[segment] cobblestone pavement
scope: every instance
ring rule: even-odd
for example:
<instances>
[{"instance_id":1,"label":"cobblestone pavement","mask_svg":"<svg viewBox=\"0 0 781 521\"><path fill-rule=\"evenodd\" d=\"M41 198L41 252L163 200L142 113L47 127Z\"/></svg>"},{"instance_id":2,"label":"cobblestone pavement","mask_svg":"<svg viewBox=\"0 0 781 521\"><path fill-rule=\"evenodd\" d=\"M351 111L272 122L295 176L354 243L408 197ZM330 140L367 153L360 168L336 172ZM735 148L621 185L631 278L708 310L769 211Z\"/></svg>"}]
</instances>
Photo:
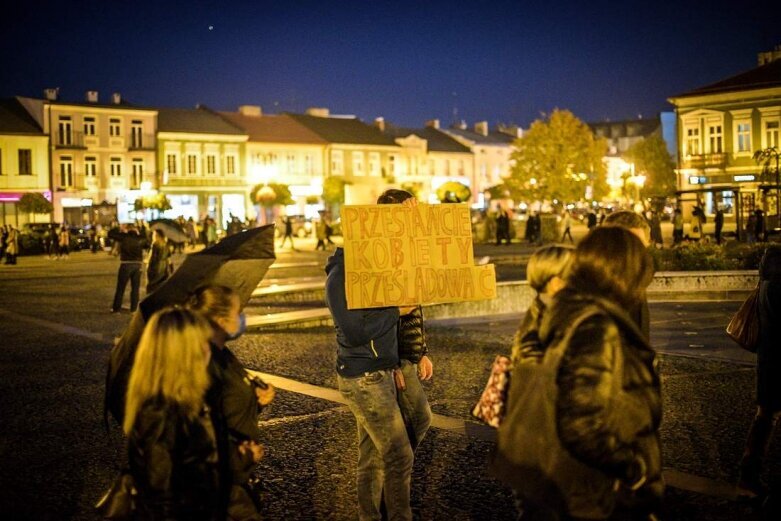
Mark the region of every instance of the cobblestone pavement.
<instances>
[{"instance_id":1,"label":"cobblestone pavement","mask_svg":"<svg viewBox=\"0 0 781 521\"><path fill-rule=\"evenodd\" d=\"M131 315L108 313L117 267L117 260L103 254L76 253L64 261L21 257L19 266L0 268L0 409L3 423L0 438L0 511L5 519L97 519L91 508L122 462L123 443L116 428L105 434L102 424L102 396L106 361L111 339L122 331ZM735 303L679 303L652 306L654 342L662 348L661 361L664 395L663 445L666 468L722 483L734 482L736 465L751 417L754 376L751 361L717 335ZM268 454L258 467L266 486L265 518L269 519L354 519L355 426L351 415L341 404L282 390L261 421ZM413 506L419 520L514 519L509 491L485 474L485 463L492 446L491 442L433 428L416 455L413 479ZM470 421L468 411L481 391L494 355L507 351L514 326L512 317L477 323L431 323L429 339L436 378L426 386L435 413ZM245 335L232 347L248 367L324 387L335 387L333 333L330 327ZM727 498L668 487L666 519L717 520L761 519L758 511ZM775 490L781 483L781 447L776 438L771 454L768 478ZM309 276L309 266L271 269L266 281L299 275ZM278 264L290 262L289 254L282 253Z\"/></svg>"}]
</instances>

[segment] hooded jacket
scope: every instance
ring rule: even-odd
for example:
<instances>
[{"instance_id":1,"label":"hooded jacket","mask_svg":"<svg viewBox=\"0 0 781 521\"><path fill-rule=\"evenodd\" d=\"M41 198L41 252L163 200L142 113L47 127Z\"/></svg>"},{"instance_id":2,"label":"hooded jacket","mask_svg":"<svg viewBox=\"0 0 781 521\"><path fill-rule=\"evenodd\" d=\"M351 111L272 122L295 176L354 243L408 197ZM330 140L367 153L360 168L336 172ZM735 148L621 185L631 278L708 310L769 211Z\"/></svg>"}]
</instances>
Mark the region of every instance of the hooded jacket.
<instances>
[{"instance_id":1,"label":"hooded jacket","mask_svg":"<svg viewBox=\"0 0 781 521\"><path fill-rule=\"evenodd\" d=\"M334 254L329 258L325 269L327 276L325 288L325 300L334 320L338 347L337 354L337 373L344 377L356 377L368 372L390 369L399 366L398 341L397 337L399 317L399 309L394 307L348 310L346 302L344 252L343 248L337 248Z\"/></svg>"}]
</instances>

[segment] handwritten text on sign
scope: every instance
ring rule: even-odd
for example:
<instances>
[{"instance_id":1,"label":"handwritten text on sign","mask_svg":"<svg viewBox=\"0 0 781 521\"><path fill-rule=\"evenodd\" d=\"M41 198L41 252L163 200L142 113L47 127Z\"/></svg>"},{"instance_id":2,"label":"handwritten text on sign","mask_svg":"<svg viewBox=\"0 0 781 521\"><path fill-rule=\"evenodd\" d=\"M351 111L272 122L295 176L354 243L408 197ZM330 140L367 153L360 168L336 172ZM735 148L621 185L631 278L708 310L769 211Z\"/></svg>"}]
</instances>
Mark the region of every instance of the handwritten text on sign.
<instances>
[{"instance_id":1,"label":"handwritten text on sign","mask_svg":"<svg viewBox=\"0 0 781 521\"><path fill-rule=\"evenodd\" d=\"M345 254L347 303L350 309L489 299L496 297L494 265L474 266L470 211L467 204L422 204L412 207L397 204L364 206L344 206L341 212Z\"/></svg>"}]
</instances>

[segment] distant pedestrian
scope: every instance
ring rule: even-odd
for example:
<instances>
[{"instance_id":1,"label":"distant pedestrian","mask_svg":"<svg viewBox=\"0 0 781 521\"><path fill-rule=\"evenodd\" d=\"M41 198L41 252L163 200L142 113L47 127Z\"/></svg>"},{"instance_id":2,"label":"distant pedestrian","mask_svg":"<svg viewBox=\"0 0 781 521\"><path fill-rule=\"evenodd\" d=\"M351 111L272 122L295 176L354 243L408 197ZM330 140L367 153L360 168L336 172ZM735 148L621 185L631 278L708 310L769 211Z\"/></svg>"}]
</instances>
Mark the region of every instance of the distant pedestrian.
<instances>
[{"instance_id":1,"label":"distant pedestrian","mask_svg":"<svg viewBox=\"0 0 781 521\"><path fill-rule=\"evenodd\" d=\"M704 214L699 206L697 206L692 210L691 225L691 232L689 238L695 241L701 240L703 236Z\"/></svg>"},{"instance_id":2,"label":"distant pedestrian","mask_svg":"<svg viewBox=\"0 0 781 521\"><path fill-rule=\"evenodd\" d=\"M100 249L100 241L97 227L97 223L93 223L90 228L89 234L90 242L90 249L93 254L97 253Z\"/></svg>"},{"instance_id":3,"label":"distant pedestrian","mask_svg":"<svg viewBox=\"0 0 781 521\"><path fill-rule=\"evenodd\" d=\"M759 343L757 348L756 413L749 432L741 461L737 492L739 497L752 499L757 497L762 498L768 494L768 488L760 478L763 466L775 428L781 416L781 339L781 245L772 245L766 249L761 260L759 270Z\"/></svg>"},{"instance_id":4,"label":"distant pedestrian","mask_svg":"<svg viewBox=\"0 0 781 521\"><path fill-rule=\"evenodd\" d=\"M58 233L58 248L59 257L69 258L70 242L70 234L68 229L64 224L60 229Z\"/></svg>"},{"instance_id":5,"label":"distant pedestrian","mask_svg":"<svg viewBox=\"0 0 781 521\"><path fill-rule=\"evenodd\" d=\"M295 250L293 239L293 224L292 219L288 216L283 217L284 232L283 239L279 246L279 249L283 247L289 238L291 249Z\"/></svg>"},{"instance_id":6,"label":"distant pedestrian","mask_svg":"<svg viewBox=\"0 0 781 521\"><path fill-rule=\"evenodd\" d=\"M561 224L563 231L560 241L563 242L568 237L571 243L575 243L572 236L571 231L572 220L570 214L567 210L564 210Z\"/></svg>"},{"instance_id":7,"label":"distant pedestrian","mask_svg":"<svg viewBox=\"0 0 781 521\"><path fill-rule=\"evenodd\" d=\"M204 399L210 380L207 368L210 356L208 341L211 331L206 320L196 313L178 308L162 310L151 317L141 337L129 379L123 428L128 437L127 445L129 466L136 490L134 519L158 519L210 521L220 518L218 455L214 428Z\"/></svg>"},{"instance_id":8,"label":"distant pedestrian","mask_svg":"<svg viewBox=\"0 0 781 521\"><path fill-rule=\"evenodd\" d=\"M17 258L19 250L19 244L18 231L13 227L15 226L9 224L7 227L7 233L5 241L6 242L5 251L5 255L6 259L5 264L10 265L17 265Z\"/></svg>"},{"instance_id":9,"label":"distant pedestrian","mask_svg":"<svg viewBox=\"0 0 781 521\"><path fill-rule=\"evenodd\" d=\"M508 212L503 208L497 204L496 227L496 245L504 244L508 245L511 243L510 232L510 221Z\"/></svg>"},{"instance_id":10,"label":"distant pedestrian","mask_svg":"<svg viewBox=\"0 0 781 521\"><path fill-rule=\"evenodd\" d=\"M587 215L587 227L589 231L595 227L597 226L597 217L593 210L589 210L588 214Z\"/></svg>"},{"instance_id":11,"label":"distant pedestrian","mask_svg":"<svg viewBox=\"0 0 781 521\"><path fill-rule=\"evenodd\" d=\"M173 266L171 258L171 248L162 229L155 229L153 232L154 239L150 249L150 256L147 268L147 279L146 294L151 293L164 283L173 272Z\"/></svg>"},{"instance_id":12,"label":"distant pedestrian","mask_svg":"<svg viewBox=\"0 0 781 521\"><path fill-rule=\"evenodd\" d=\"M682 211L678 208L676 208L673 213L673 244L676 245L680 244L682 242L684 235L684 225Z\"/></svg>"},{"instance_id":13,"label":"distant pedestrian","mask_svg":"<svg viewBox=\"0 0 781 521\"><path fill-rule=\"evenodd\" d=\"M315 251L322 249L323 251L327 250L326 246L327 232L327 224L322 216L317 222L315 226L315 233L317 240Z\"/></svg>"},{"instance_id":14,"label":"distant pedestrian","mask_svg":"<svg viewBox=\"0 0 781 521\"><path fill-rule=\"evenodd\" d=\"M661 222L659 214L656 210L652 210L651 212L649 224L650 228L650 236L651 244L658 247L662 248L664 243L662 233Z\"/></svg>"},{"instance_id":15,"label":"distant pedestrian","mask_svg":"<svg viewBox=\"0 0 781 521\"><path fill-rule=\"evenodd\" d=\"M717 244L721 246L722 238L722 233L724 222L724 213L721 207L717 207L714 223L715 223L715 239Z\"/></svg>"},{"instance_id":16,"label":"distant pedestrian","mask_svg":"<svg viewBox=\"0 0 781 521\"><path fill-rule=\"evenodd\" d=\"M751 244L755 243L758 239L756 235L757 225L757 216L755 212L751 212L748 217L746 222L745 229L746 239L747 243Z\"/></svg>"},{"instance_id":17,"label":"distant pedestrian","mask_svg":"<svg viewBox=\"0 0 781 521\"><path fill-rule=\"evenodd\" d=\"M189 217L186 222L185 228L188 239L188 244L191 248L195 248L198 241L198 235L197 226L192 217Z\"/></svg>"},{"instance_id":18,"label":"distant pedestrian","mask_svg":"<svg viewBox=\"0 0 781 521\"><path fill-rule=\"evenodd\" d=\"M754 236L756 241L767 242L764 214L764 210L758 208L754 210L754 214L756 218L754 226Z\"/></svg>"},{"instance_id":19,"label":"distant pedestrian","mask_svg":"<svg viewBox=\"0 0 781 521\"><path fill-rule=\"evenodd\" d=\"M120 259L120 265L117 277L117 283L111 310L114 314L121 310L125 290L129 281L131 285L130 304L130 310L135 311L138 306L144 254L144 250L149 247L146 238L141 235L133 223L127 225L126 230L123 232L116 228L109 231L109 237L117 243Z\"/></svg>"}]
</instances>

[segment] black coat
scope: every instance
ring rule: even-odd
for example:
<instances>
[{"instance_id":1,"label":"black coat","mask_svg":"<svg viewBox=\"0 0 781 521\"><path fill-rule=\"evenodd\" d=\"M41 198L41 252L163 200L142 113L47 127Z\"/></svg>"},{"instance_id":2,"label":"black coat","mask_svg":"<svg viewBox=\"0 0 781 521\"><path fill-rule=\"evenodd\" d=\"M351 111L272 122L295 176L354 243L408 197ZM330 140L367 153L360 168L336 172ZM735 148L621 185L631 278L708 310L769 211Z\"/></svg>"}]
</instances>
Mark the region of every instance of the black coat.
<instances>
[{"instance_id":1,"label":"black coat","mask_svg":"<svg viewBox=\"0 0 781 521\"><path fill-rule=\"evenodd\" d=\"M411 313L401 316L399 320L398 333L398 342L399 358L407 360L413 363L418 363L422 357L426 355L428 351L426 341L423 320L422 308L418 306Z\"/></svg>"},{"instance_id":2,"label":"black coat","mask_svg":"<svg viewBox=\"0 0 781 521\"><path fill-rule=\"evenodd\" d=\"M118 231L120 229L113 229L109 231L108 236L119 243L120 260L124 262L143 262L144 250L149 247L148 242L145 236L137 232L127 233Z\"/></svg>"},{"instance_id":3,"label":"black coat","mask_svg":"<svg viewBox=\"0 0 781 521\"><path fill-rule=\"evenodd\" d=\"M758 404L776 411L781 410L781 250L777 249L770 250L764 255L760 269L759 313L759 342L757 350L757 398Z\"/></svg>"},{"instance_id":4,"label":"black coat","mask_svg":"<svg viewBox=\"0 0 781 521\"><path fill-rule=\"evenodd\" d=\"M647 481L630 499L624 488L616 499L630 508L652 511L657 509L663 492L661 450L658 430L661 422L661 399L660 380L656 367L656 357L646 338L626 312L619 307L603 299L578 294L565 288L556 295L550 308L544 315L540 329L540 338L544 345L551 343L582 313L585 306L596 305L601 311L578 326L562 359L558 374L557 428L561 442L573 456L584 463L626 483L630 483L637 478L637 461L640 457L645 464ZM622 391L617 396L610 394L616 382Z\"/></svg>"},{"instance_id":5,"label":"black coat","mask_svg":"<svg viewBox=\"0 0 781 521\"><path fill-rule=\"evenodd\" d=\"M146 400L139 411L128 439L128 453L130 470L138 491L136 518L154 520L212 520L218 518L218 487L217 456L214 432L207 410L194 419L188 418L181 406L160 398Z\"/></svg>"}]
</instances>

